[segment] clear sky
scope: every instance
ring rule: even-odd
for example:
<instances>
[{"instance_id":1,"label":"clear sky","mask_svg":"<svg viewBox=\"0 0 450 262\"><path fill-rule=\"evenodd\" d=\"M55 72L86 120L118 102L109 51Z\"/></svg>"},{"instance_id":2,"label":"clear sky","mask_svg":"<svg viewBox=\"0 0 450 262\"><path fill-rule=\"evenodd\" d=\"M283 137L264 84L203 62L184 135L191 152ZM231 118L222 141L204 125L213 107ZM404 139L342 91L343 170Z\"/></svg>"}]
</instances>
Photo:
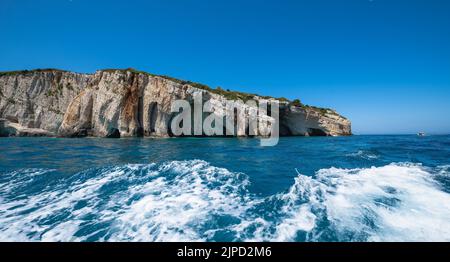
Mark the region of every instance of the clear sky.
<instances>
[{"instance_id":1,"label":"clear sky","mask_svg":"<svg viewBox=\"0 0 450 262\"><path fill-rule=\"evenodd\" d=\"M189 0L127 1L59 0L0 0L0 71L41 68L57 68L89 73L102 68L134 68L230 89L301 100L307 104L334 108L352 120L355 134L397 133L415 133L422 130L431 133L450 133L450 0L276 0L272 1L254 0Z\"/></svg>"}]
</instances>

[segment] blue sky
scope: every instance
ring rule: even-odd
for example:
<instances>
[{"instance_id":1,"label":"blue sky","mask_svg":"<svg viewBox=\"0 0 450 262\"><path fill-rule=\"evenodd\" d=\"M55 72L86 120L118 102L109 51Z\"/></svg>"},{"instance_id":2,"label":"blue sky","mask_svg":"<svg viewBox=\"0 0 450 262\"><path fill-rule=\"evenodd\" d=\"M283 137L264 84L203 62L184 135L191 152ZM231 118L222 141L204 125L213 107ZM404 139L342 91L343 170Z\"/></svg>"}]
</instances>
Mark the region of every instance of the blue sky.
<instances>
[{"instance_id":1,"label":"blue sky","mask_svg":"<svg viewBox=\"0 0 450 262\"><path fill-rule=\"evenodd\" d=\"M401 133L414 133L421 130L433 133L450 133L450 1L444 0L279 0L275 1L237 0L190 0L128 1L51 0L29 1L0 0L0 71L53 67L81 72L91 72L103 68L133 68L195 81L225 88L294 99L299 98L307 104L334 108L352 120L355 134Z\"/></svg>"}]
</instances>

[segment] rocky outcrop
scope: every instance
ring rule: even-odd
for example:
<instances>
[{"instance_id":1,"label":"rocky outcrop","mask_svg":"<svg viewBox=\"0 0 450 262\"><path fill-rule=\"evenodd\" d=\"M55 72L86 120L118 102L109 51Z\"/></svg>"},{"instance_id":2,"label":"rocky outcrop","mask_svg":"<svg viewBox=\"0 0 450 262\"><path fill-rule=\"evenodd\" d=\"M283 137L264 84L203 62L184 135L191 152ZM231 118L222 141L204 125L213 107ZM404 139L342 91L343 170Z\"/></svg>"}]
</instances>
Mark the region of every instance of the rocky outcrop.
<instances>
[{"instance_id":1,"label":"rocky outcrop","mask_svg":"<svg viewBox=\"0 0 450 262\"><path fill-rule=\"evenodd\" d=\"M105 137L121 137L144 136L166 137L173 136L170 123L175 114L171 112L172 103L176 100L182 99L193 103L195 97L202 94L203 102L209 101L215 106L224 106L228 98L236 93L214 90L202 85L162 76L159 76L133 70L102 70L92 74L81 74L58 70L41 70L0 73L0 136L17 136L34 135L76 137L92 136ZM335 136L351 134L351 123L333 110L294 105L287 101L280 101L280 135L302 136ZM252 114L256 109L239 101L234 104L246 115ZM241 127L235 130L234 135L239 136L250 135L249 127ZM258 96L244 94L258 101L263 98ZM251 130L258 134L258 130Z\"/></svg>"},{"instance_id":2,"label":"rocky outcrop","mask_svg":"<svg viewBox=\"0 0 450 262\"><path fill-rule=\"evenodd\" d=\"M15 119L17 124L25 128L36 128L46 130L51 133L57 134L63 120L64 115L69 105L80 92L85 89L91 80L91 76L83 74L78 74L54 70L48 70L44 71L35 71L5 74L0 75L0 118Z\"/></svg>"},{"instance_id":3,"label":"rocky outcrop","mask_svg":"<svg viewBox=\"0 0 450 262\"><path fill-rule=\"evenodd\" d=\"M30 128L22 126L20 124L12 122L6 119L1 119L0 117L0 137L21 136L55 136L55 134L45 130L37 128Z\"/></svg>"},{"instance_id":4,"label":"rocky outcrop","mask_svg":"<svg viewBox=\"0 0 450 262\"><path fill-rule=\"evenodd\" d=\"M351 124L349 120L333 111L328 109L316 110L312 110L301 107L290 106L285 108L280 119L280 134L286 136L332 136L351 135Z\"/></svg>"}]
</instances>

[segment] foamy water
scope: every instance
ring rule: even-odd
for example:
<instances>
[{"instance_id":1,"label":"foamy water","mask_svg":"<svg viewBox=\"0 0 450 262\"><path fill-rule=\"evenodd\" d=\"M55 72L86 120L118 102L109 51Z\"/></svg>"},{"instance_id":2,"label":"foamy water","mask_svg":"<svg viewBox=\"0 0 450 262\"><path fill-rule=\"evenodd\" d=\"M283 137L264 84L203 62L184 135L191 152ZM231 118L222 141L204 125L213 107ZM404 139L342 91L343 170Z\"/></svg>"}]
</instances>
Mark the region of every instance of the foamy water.
<instances>
[{"instance_id":1,"label":"foamy water","mask_svg":"<svg viewBox=\"0 0 450 262\"><path fill-rule=\"evenodd\" d=\"M378 167L350 169L328 168L317 170L313 176L298 174L288 189L268 196L253 193L250 189L251 181L249 175L214 166L203 160L191 160L144 164L133 164L87 170L68 176L60 176L57 171L50 169L22 169L0 175L0 241L7 241L450 241L450 195L439 180L448 176L449 166L433 168L411 163L394 163Z\"/></svg>"}]
</instances>

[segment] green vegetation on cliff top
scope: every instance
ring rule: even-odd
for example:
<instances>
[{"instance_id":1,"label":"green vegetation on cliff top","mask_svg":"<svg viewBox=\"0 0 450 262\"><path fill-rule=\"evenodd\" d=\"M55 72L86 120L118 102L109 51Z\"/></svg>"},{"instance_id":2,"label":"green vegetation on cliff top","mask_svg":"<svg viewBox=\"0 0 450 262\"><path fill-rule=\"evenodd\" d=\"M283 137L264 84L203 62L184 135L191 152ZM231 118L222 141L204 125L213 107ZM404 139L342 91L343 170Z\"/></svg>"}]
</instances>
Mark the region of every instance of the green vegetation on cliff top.
<instances>
[{"instance_id":1,"label":"green vegetation on cliff top","mask_svg":"<svg viewBox=\"0 0 450 262\"><path fill-rule=\"evenodd\" d=\"M69 72L65 70L56 69L52 68L44 68L46 69L41 69L25 70L7 71L0 71L0 76L11 76L21 74L26 74L38 72L50 72L54 71L61 72Z\"/></svg>"}]
</instances>

